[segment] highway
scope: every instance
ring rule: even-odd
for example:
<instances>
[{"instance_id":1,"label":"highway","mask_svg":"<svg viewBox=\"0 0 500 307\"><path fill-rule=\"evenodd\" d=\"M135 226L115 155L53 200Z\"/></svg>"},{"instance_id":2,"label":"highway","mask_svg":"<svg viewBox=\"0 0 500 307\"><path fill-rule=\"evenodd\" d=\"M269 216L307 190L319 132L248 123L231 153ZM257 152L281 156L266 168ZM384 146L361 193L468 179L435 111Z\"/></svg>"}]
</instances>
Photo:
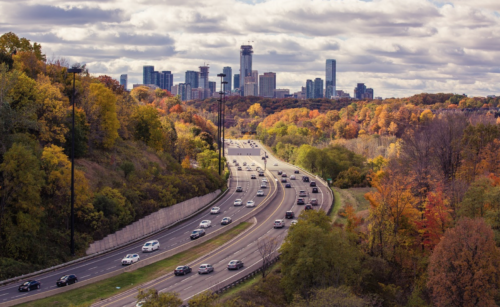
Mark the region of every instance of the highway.
<instances>
[{"instance_id":1,"label":"highway","mask_svg":"<svg viewBox=\"0 0 500 307\"><path fill-rule=\"evenodd\" d=\"M189 264L179 263L179 265L188 265L192 267L193 272L184 276L174 276L173 272L149 283L144 288L154 288L161 292L177 292L183 300L187 300L197 294L209 289L214 290L240 278L261 266L262 258L257 247L258 238L272 237L283 240L290 225L291 220L286 220L286 228L274 229L273 224L276 219L284 219L286 211L291 210L298 216L305 206L297 205L296 201L300 190L304 190L309 194L305 199L307 204L310 198L317 198L318 204L314 209L326 208L333 202L327 187L316 181L320 191L316 194L312 194L309 184L301 180L303 173L293 174L297 169L278 160L268 153L267 169L271 171L274 177L272 181L277 187L277 194L272 203L267 205L265 209L256 215L257 223L252 229L233 242L228 243L215 253L201 258ZM125 306L135 306L137 290L132 289L91 306L106 306L110 307ZM213 264L215 272L201 276L197 274L198 267L203 263ZM264 168L261 157L237 157L241 167L241 162L245 161L249 164L253 162ZM230 260L242 260L245 266L238 270L231 271L227 270L227 265ZM277 173L279 169L288 175L287 180L292 184L292 188L285 188L280 177ZM227 157L233 169L233 174L239 174L243 172L254 173L245 170L237 171L232 161L234 157ZM248 193L254 196L257 189L251 184L254 190ZM295 175L297 180L290 180L290 175ZM256 182L260 183L262 177L257 177ZM249 146L241 141L237 141L243 146ZM259 148L263 149L262 144L258 143ZM244 202L248 198L242 198Z\"/></svg>"},{"instance_id":2,"label":"highway","mask_svg":"<svg viewBox=\"0 0 500 307\"><path fill-rule=\"evenodd\" d=\"M238 171L234 168L229 192L215 205L221 207L221 213L212 215L209 208L185 222L163 231L141 242L123 247L109 253L50 272L29 279L41 281L41 288L27 292L18 292L18 287L22 282L10 284L0 287L0 305L6 305L10 301L47 291L57 290L56 282L60 277L69 274L75 274L79 282L123 268L121 261L127 254L136 253L140 255L140 261L161 253L191 242L190 233L199 226L200 222L207 219L212 221L212 227L206 229L206 235L222 227L220 223L223 217L231 217L234 223L239 223L238 219L253 210L263 203L267 203L270 196L276 188L272 185L265 190L265 197L257 197L256 193L260 186L262 177L251 180L249 175L256 174L255 165L252 171ZM160 241L160 250L149 253L142 253L142 247L145 242L155 239ZM247 208L243 205L238 207L233 206L234 200L240 198L245 202L251 199L255 201L255 208ZM246 161L250 162L249 158L244 157L236 159L242 162ZM243 187L243 192L235 192L237 186ZM70 290L72 286L64 287ZM265 177L270 181L270 177Z\"/></svg>"}]
</instances>

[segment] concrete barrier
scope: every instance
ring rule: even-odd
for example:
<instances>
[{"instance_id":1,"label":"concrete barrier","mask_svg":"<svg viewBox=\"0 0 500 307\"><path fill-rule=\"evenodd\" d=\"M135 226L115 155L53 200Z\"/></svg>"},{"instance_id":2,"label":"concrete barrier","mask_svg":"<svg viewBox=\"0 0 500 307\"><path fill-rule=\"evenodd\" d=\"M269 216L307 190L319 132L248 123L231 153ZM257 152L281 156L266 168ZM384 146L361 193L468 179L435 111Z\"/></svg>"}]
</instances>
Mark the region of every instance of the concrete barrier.
<instances>
[{"instance_id":1,"label":"concrete barrier","mask_svg":"<svg viewBox=\"0 0 500 307\"><path fill-rule=\"evenodd\" d=\"M107 236L101 240L91 243L85 254L89 255L108 250L128 243L157 232L168 227L185 218L194 212L196 212L214 200L221 192L220 190L204 195L204 196L192 198L167 208L163 208L137 221L114 233Z\"/></svg>"}]
</instances>

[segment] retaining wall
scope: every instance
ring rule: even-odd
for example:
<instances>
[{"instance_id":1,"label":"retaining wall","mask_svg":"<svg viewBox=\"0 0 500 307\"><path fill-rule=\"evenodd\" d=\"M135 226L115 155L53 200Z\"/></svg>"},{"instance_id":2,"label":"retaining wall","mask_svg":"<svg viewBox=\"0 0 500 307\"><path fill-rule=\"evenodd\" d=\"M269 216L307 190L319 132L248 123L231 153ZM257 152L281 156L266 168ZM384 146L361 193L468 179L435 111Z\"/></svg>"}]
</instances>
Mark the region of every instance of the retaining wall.
<instances>
[{"instance_id":1,"label":"retaining wall","mask_svg":"<svg viewBox=\"0 0 500 307\"><path fill-rule=\"evenodd\" d=\"M184 201L170 207L164 208L141 219L112 234L107 236L101 240L93 242L89 247L86 252L87 255L93 254L114 248L150 234L157 232L162 229L166 228L180 220L185 218L208 204L216 198L221 193L220 189L211 193Z\"/></svg>"}]
</instances>

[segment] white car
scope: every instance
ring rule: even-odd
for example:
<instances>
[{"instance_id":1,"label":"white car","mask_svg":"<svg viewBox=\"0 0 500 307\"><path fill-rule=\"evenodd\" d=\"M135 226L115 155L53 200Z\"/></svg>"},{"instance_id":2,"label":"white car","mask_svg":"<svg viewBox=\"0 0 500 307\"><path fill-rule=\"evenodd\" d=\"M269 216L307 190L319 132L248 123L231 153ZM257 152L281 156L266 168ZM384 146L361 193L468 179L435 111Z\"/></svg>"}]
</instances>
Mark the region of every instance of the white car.
<instances>
[{"instance_id":1,"label":"white car","mask_svg":"<svg viewBox=\"0 0 500 307\"><path fill-rule=\"evenodd\" d=\"M206 228L211 227L211 221L209 220L204 220L200 223L199 228Z\"/></svg>"},{"instance_id":2,"label":"white car","mask_svg":"<svg viewBox=\"0 0 500 307\"><path fill-rule=\"evenodd\" d=\"M246 207L255 207L255 204L253 200L249 200L248 202L247 200Z\"/></svg>"},{"instance_id":3,"label":"white car","mask_svg":"<svg viewBox=\"0 0 500 307\"><path fill-rule=\"evenodd\" d=\"M267 185L263 182L260 187L263 188L267 188Z\"/></svg>"},{"instance_id":4,"label":"white car","mask_svg":"<svg viewBox=\"0 0 500 307\"><path fill-rule=\"evenodd\" d=\"M264 196L264 191L262 190L258 190L257 195L258 196Z\"/></svg>"},{"instance_id":5,"label":"white car","mask_svg":"<svg viewBox=\"0 0 500 307\"><path fill-rule=\"evenodd\" d=\"M247 163L245 162L243 162L243 166L247 166Z\"/></svg>"},{"instance_id":6,"label":"white car","mask_svg":"<svg viewBox=\"0 0 500 307\"><path fill-rule=\"evenodd\" d=\"M290 178L291 180L295 180L296 179L295 175L291 175Z\"/></svg>"},{"instance_id":7,"label":"white car","mask_svg":"<svg viewBox=\"0 0 500 307\"><path fill-rule=\"evenodd\" d=\"M158 240L147 241L143 246L142 249L143 252L151 252L155 250L158 250L160 246L160 244Z\"/></svg>"},{"instance_id":8,"label":"white car","mask_svg":"<svg viewBox=\"0 0 500 307\"><path fill-rule=\"evenodd\" d=\"M251 179L257 179L257 178L255 174L252 174L251 177Z\"/></svg>"},{"instance_id":9,"label":"white car","mask_svg":"<svg viewBox=\"0 0 500 307\"><path fill-rule=\"evenodd\" d=\"M122 260L122 265L129 265L134 263L140 260L138 259L140 258L138 254L127 254Z\"/></svg>"},{"instance_id":10,"label":"white car","mask_svg":"<svg viewBox=\"0 0 500 307\"><path fill-rule=\"evenodd\" d=\"M274 166L278 166L278 163L274 163Z\"/></svg>"},{"instance_id":11,"label":"white car","mask_svg":"<svg viewBox=\"0 0 500 307\"><path fill-rule=\"evenodd\" d=\"M264 183L268 183L268 182L267 178L263 178L265 179L262 179L263 184Z\"/></svg>"},{"instance_id":12,"label":"white car","mask_svg":"<svg viewBox=\"0 0 500 307\"><path fill-rule=\"evenodd\" d=\"M255 166L255 163L251 163L251 166Z\"/></svg>"},{"instance_id":13,"label":"white car","mask_svg":"<svg viewBox=\"0 0 500 307\"><path fill-rule=\"evenodd\" d=\"M214 207L212 208L210 213L212 214L216 214L220 213L220 208L218 207Z\"/></svg>"},{"instance_id":14,"label":"white car","mask_svg":"<svg viewBox=\"0 0 500 307\"><path fill-rule=\"evenodd\" d=\"M234 206L241 206L242 204L242 200L240 199L236 199L234 202Z\"/></svg>"},{"instance_id":15,"label":"white car","mask_svg":"<svg viewBox=\"0 0 500 307\"><path fill-rule=\"evenodd\" d=\"M274 228L281 228L285 227L285 220L281 219L277 219L279 220L275 220L274 224Z\"/></svg>"}]
</instances>

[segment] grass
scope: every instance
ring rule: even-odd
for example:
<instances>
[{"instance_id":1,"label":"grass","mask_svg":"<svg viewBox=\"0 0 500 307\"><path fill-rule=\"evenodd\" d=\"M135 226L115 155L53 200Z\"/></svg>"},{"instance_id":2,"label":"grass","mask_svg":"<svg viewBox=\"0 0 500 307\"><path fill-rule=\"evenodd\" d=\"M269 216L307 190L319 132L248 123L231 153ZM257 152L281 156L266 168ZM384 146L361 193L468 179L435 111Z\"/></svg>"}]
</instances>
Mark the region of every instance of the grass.
<instances>
[{"instance_id":1,"label":"grass","mask_svg":"<svg viewBox=\"0 0 500 307\"><path fill-rule=\"evenodd\" d=\"M89 306L93 303L101 299L107 298L146 282L167 274L171 274L175 267L181 264L185 264L195 260L201 256L214 249L221 246L249 227L251 223L243 222L232 229L200 245L170 257L131 272L127 272L99 282L43 299L19 305L20 306L31 306L35 307L50 306Z\"/></svg>"},{"instance_id":2,"label":"grass","mask_svg":"<svg viewBox=\"0 0 500 307\"><path fill-rule=\"evenodd\" d=\"M364 196L367 192L373 191L373 188L366 187L364 188L359 188L341 189L334 187L332 187L333 192L335 197L334 207L330 215L332 222L336 222L341 224L345 224L347 222L346 219L338 215L338 211L347 204L351 205L355 208L356 212L358 212L369 209L370 205L368 201Z\"/></svg>"},{"instance_id":3,"label":"grass","mask_svg":"<svg viewBox=\"0 0 500 307\"><path fill-rule=\"evenodd\" d=\"M332 223L336 222L341 224L345 224L346 223L346 219L338 215L338 211L344 206L344 202L343 198L341 194L341 190L340 189L335 187L331 187L335 197L334 206L330 213L331 221Z\"/></svg>"}]
</instances>

